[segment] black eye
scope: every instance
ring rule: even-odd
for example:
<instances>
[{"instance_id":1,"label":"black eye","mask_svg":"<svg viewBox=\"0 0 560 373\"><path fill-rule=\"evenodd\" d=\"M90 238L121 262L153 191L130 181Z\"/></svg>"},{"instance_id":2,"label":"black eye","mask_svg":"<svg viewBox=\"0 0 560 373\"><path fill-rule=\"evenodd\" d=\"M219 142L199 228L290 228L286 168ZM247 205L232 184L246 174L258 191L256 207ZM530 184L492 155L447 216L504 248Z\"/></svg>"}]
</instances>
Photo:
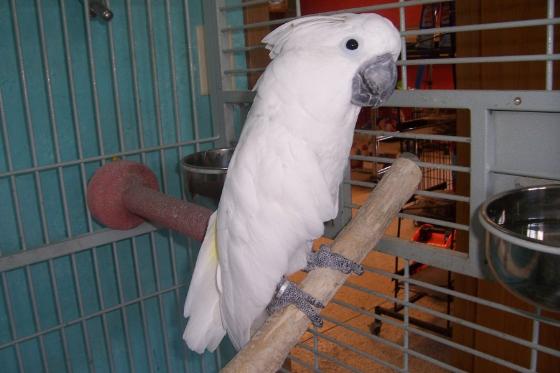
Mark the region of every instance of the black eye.
<instances>
[{"instance_id":1,"label":"black eye","mask_svg":"<svg viewBox=\"0 0 560 373\"><path fill-rule=\"evenodd\" d=\"M346 48L350 50L355 50L357 49L359 45L357 41L354 39L349 39L346 43Z\"/></svg>"}]
</instances>

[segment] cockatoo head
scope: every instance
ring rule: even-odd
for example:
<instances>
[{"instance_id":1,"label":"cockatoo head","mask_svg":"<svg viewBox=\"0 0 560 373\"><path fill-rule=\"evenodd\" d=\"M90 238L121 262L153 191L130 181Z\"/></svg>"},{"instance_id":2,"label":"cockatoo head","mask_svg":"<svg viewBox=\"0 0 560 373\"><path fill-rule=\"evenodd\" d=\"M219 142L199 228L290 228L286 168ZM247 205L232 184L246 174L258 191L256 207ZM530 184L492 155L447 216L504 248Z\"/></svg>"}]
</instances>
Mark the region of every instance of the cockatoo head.
<instances>
[{"instance_id":1,"label":"cockatoo head","mask_svg":"<svg viewBox=\"0 0 560 373\"><path fill-rule=\"evenodd\" d=\"M301 97L315 97L317 101L343 101L359 106L379 106L390 96L396 86L397 74L395 63L400 52L401 45L399 32L389 20L376 14L339 14L331 16L313 16L296 19L277 28L263 39L272 59L282 60L281 67L278 63L273 68L278 78L288 82Z\"/></svg>"}]
</instances>

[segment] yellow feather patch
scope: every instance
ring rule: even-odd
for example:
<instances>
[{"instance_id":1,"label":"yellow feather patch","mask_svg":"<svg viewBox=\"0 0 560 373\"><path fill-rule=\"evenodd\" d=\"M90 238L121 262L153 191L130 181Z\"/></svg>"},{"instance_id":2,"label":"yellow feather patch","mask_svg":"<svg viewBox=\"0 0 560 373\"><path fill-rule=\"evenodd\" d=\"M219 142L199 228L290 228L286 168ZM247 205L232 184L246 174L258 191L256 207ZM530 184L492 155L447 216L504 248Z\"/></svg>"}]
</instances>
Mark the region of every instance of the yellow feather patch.
<instances>
[{"instance_id":1,"label":"yellow feather patch","mask_svg":"<svg viewBox=\"0 0 560 373\"><path fill-rule=\"evenodd\" d=\"M209 228L213 230L212 235L212 239L210 244L211 246L210 253L210 257L216 261L218 261L218 253L217 246L216 241L217 243L216 236L216 225L215 223Z\"/></svg>"}]
</instances>

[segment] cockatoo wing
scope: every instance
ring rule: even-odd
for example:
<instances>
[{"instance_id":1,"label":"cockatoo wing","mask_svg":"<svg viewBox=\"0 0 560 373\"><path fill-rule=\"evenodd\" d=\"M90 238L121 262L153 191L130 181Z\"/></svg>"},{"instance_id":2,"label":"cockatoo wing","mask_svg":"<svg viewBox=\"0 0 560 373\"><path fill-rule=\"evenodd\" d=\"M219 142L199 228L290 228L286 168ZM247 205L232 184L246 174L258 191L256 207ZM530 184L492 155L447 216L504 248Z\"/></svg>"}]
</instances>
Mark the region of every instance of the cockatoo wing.
<instances>
[{"instance_id":1,"label":"cockatoo wing","mask_svg":"<svg viewBox=\"0 0 560 373\"><path fill-rule=\"evenodd\" d=\"M315 155L301 139L288 131L282 126L275 125L273 117L261 116L257 107L247 125L252 127L245 130L245 135L238 147L228 170L228 176L220 204L217 226L219 255L223 290L221 307L223 320L233 344L239 348L249 341L253 321L259 318L270 301L276 286L284 274L293 272L303 267L310 248L310 240L323 234L323 221L331 219L336 212L332 194L327 186Z\"/></svg>"},{"instance_id":2,"label":"cockatoo wing","mask_svg":"<svg viewBox=\"0 0 560 373\"><path fill-rule=\"evenodd\" d=\"M223 326L220 312L219 275L219 266L216 242L216 211L210 217L207 231L201 246L184 307L184 317L190 317L184 332L183 337L190 349L202 354L206 348L211 351L216 349L226 332Z\"/></svg>"}]
</instances>

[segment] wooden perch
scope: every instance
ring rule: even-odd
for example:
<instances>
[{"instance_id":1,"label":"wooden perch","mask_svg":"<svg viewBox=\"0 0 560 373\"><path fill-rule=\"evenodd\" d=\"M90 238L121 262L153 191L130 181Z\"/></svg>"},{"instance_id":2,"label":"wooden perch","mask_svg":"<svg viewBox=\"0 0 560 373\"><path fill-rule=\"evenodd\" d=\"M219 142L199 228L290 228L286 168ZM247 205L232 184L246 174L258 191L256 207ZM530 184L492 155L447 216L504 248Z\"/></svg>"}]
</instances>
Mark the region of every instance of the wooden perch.
<instances>
[{"instance_id":1,"label":"wooden perch","mask_svg":"<svg viewBox=\"0 0 560 373\"><path fill-rule=\"evenodd\" d=\"M393 164L389 171L373 191L367 201L359 210L356 216L337 237L332 246L332 252L340 254L354 261L361 263L370 251L374 248L397 213L413 194L421 179L421 171L411 159L399 158ZM253 336L249 342L221 372L228 373L239 373L252 372L256 373L275 372L281 367L289 352L307 329L309 322L308 318L294 306L290 305L283 310L271 316ZM302 289L326 305L345 281L348 275L328 268L320 268L311 271L300 285Z\"/></svg>"}]
</instances>

